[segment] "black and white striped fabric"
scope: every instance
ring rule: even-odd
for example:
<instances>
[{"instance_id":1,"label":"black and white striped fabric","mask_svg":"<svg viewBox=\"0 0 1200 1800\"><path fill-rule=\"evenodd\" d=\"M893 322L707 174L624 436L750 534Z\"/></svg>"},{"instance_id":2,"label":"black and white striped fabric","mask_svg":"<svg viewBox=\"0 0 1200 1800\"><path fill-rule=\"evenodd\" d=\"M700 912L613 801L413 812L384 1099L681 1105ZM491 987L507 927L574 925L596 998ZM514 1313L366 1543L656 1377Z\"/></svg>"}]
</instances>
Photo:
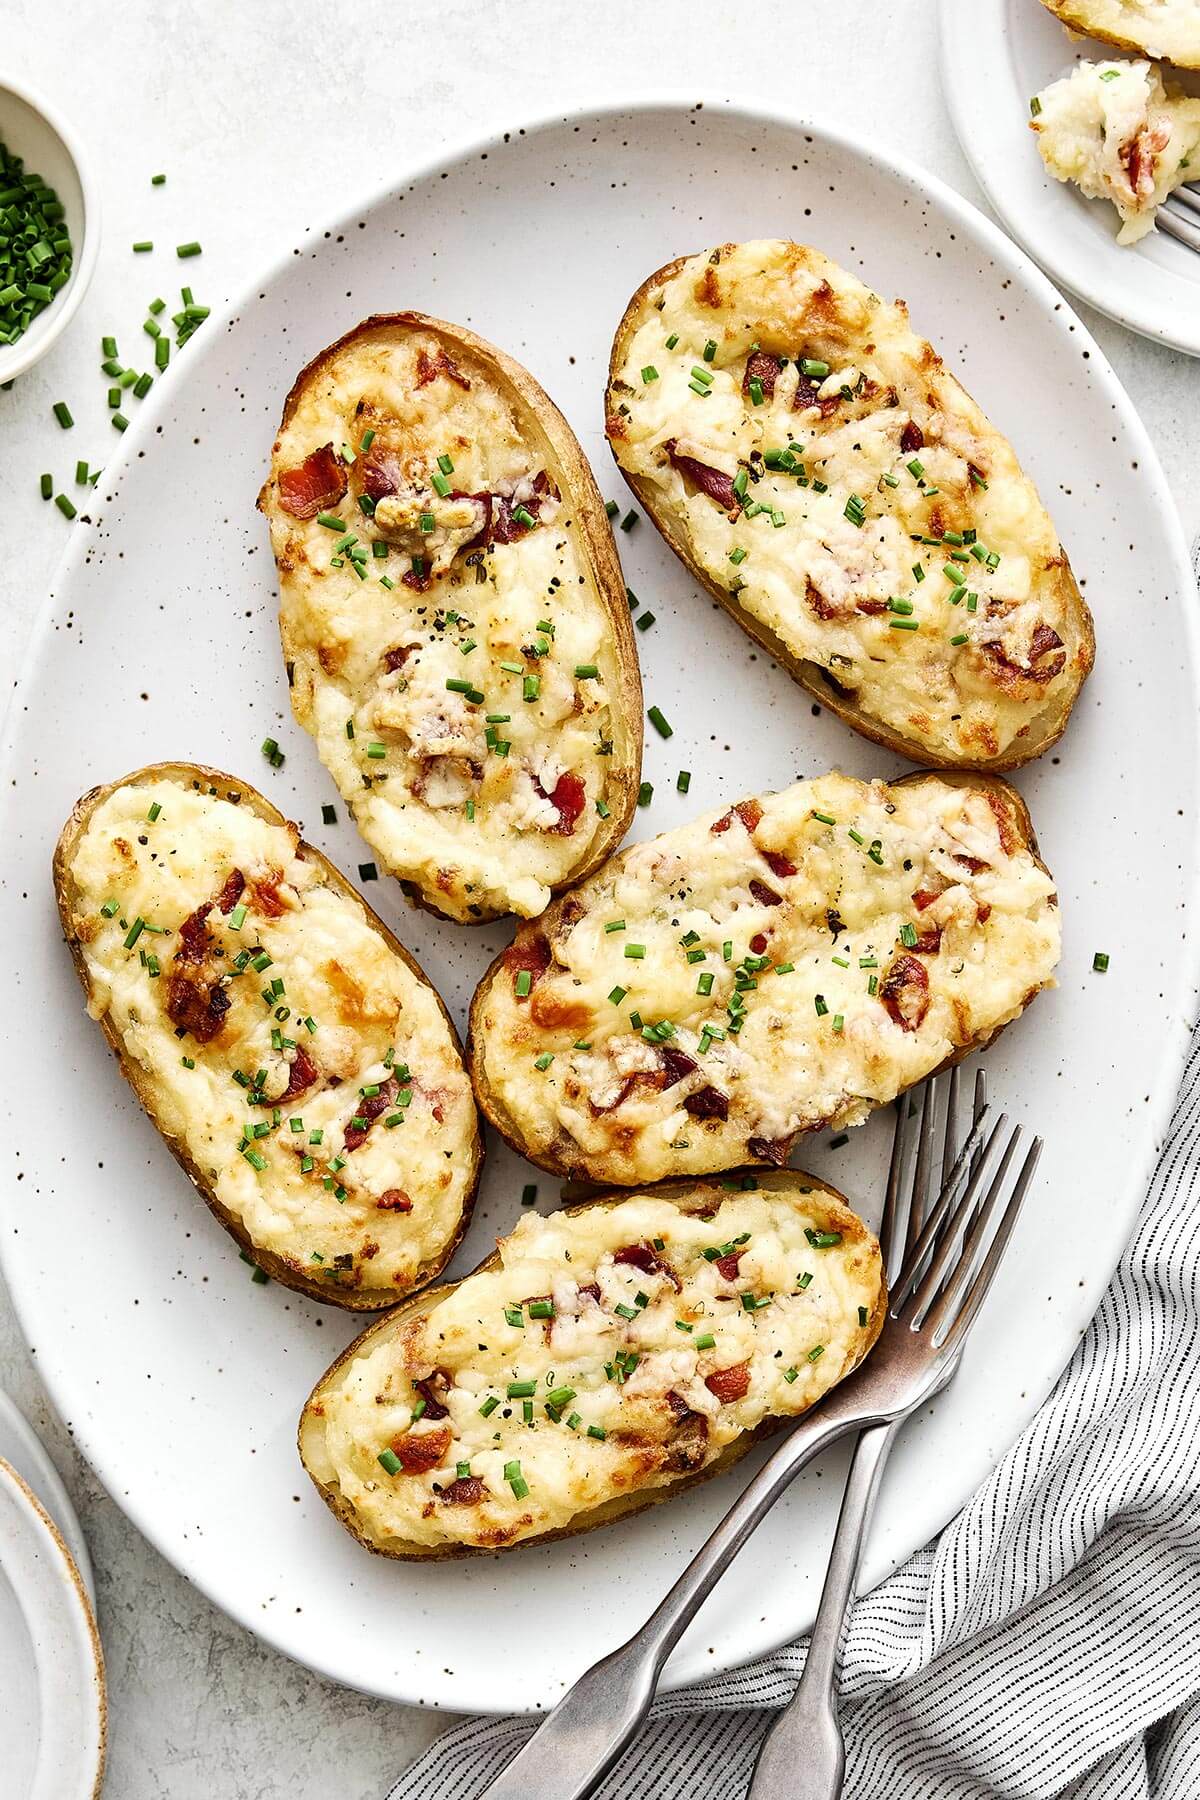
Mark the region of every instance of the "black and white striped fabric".
<instances>
[{"instance_id":1,"label":"black and white striped fabric","mask_svg":"<svg viewBox=\"0 0 1200 1800\"><path fill-rule=\"evenodd\" d=\"M1137 1230L1078 1352L1043 1408L968 1507L941 1536L854 1608L840 1686L849 1800L1200 1800L1200 1027L1196 1028L1174 1119ZM803 1640L757 1663L660 1700L646 1729L602 1790L603 1800L735 1800L745 1792L769 1712L789 1699L805 1660ZM518 1749L531 1728L526 1718L467 1722L447 1732L392 1789L387 1800L473 1800Z\"/></svg>"}]
</instances>

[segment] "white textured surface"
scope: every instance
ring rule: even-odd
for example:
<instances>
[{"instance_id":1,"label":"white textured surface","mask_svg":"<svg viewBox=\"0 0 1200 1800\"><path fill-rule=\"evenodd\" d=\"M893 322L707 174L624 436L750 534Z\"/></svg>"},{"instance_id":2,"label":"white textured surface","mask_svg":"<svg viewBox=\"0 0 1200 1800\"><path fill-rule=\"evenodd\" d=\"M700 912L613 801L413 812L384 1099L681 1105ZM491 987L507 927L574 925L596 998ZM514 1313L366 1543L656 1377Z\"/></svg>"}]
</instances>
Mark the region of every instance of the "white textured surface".
<instances>
[{"instance_id":1,"label":"white textured surface","mask_svg":"<svg viewBox=\"0 0 1200 1800\"><path fill-rule=\"evenodd\" d=\"M98 338L111 330L133 360L147 299L190 281L199 299L216 305L267 260L369 188L467 130L498 129L554 104L724 79L733 95L815 108L868 128L977 197L937 92L933 10L926 0L795 0L764 37L711 0L604 0L552 12L499 0L445 0L437 10L398 4L369 18L264 0L252 8L217 0L200 12L172 1L129 0L115 15L74 0L57 0L54 13L54 93L97 160L107 210L100 268L80 318L48 359L0 398L5 552L0 562L0 672L7 690L68 524L37 497L37 474L48 468L72 495L75 459L102 461L116 439L107 422ZM65 1433L47 1415L34 1368L6 1311L0 1317L0 1362L5 1384L43 1432L76 1499L95 1557L113 1711L109 1793L129 1799L340 1794L370 1800L435 1731L438 1721L370 1702L309 1677L226 1622L150 1550L76 1459ZM1200 501L1184 431L1200 400L1200 366L1089 317L1153 433L1190 531L1200 526ZM50 52L42 0L7 0L1 67L37 84ZM60 397L72 405L77 427L62 434L48 410ZM171 246L198 236L203 257L177 264ZM133 257L128 244L144 235L156 239L155 255ZM162 168L168 185L152 190L149 175Z\"/></svg>"}]
</instances>

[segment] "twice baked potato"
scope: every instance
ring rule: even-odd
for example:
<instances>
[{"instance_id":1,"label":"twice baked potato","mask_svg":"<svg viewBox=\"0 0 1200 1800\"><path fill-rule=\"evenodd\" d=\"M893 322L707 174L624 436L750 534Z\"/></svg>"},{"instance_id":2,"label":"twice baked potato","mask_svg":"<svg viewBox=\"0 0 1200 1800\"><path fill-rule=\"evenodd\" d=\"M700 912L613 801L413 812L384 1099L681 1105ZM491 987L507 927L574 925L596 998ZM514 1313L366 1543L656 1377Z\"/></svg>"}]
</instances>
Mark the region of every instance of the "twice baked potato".
<instances>
[{"instance_id":1,"label":"twice baked potato","mask_svg":"<svg viewBox=\"0 0 1200 1800\"><path fill-rule=\"evenodd\" d=\"M414 312L369 318L306 366L288 396L259 505L268 517L280 582L280 625L294 708L378 859L421 904L462 923L541 911L551 894L593 868L623 838L637 798L642 735L641 688L625 590L604 506L582 452L566 421L526 370L471 332Z\"/></svg>"},{"instance_id":2,"label":"twice baked potato","mask_svg":"<svg viewBox=\"0 0 1200 1800\"><path fill-rule=\"evenodd\" d=\"M57 843L53 883L66 937L88 1001L138 1097L204 1200L252 1259L272 1277L319 1300L355 1309L385 1308L441 1272L463 1233L474 1199L482 1153L477 1115L453 1026L433 987L391 932L319 851L260 794L214 769L162 762L89 792L77 803Z\"/></svg>"},{"instance_id":3,"label":"twice baked potato","mask_svg":"<svg viewBox=\"0 0 1200 1800\"><path fill-rule=\"evenodd\" d=\"M1200 69L1200 12L1194 0L1042 0L1043 5L1069 28L1127 50L1134 50L1187 69Z\"/></svg>"},{"instance_id":4,"label":"twice baked potato","mask_svg":"<svg viewBox=\"0 0 1200 1800\"><path fill-rule=\"evenodd\" d=\"M528 1213L475 1273L406 1302L357 1338L317 1384L300 1420L299 1447L306 1468L337 1517L368 1548L401 1558L458 1556L571 1534L630 1515L730 1466L765 1432L804 1412L859 1364L882 1327L886 1303L879 1245L842 1198L807 1175L789 1173L669 1186L636 1195L607 1196L545 1218Z\"/></svg>"},{"instance_id":5,"label":"twice baked potato","mask_svg":"<svg viewBox=\"0 0 1200 1800\"><path fill-rule=\"evenodd\" d=\"M1094 657L1093 625L1053 525L1011 447L910 324L903 302L887 303L817 250L782 240L725 246L675 261L650 276L633 297L616 332L607 391L607 431L617 463L656 526L693 575L798 682L863 735L920 763L1010 769L1042 753L1058 739Z\"/></svg>"},{"instance_id":6,"label":"twice baked potato","mask_svg":"<svg viewBox=\"0 0 1200 1800\"><path fill-rule=\"evenodd\" d=\"M783 1166L799 1133L860 1124L874 1107L987 1042L1049 984L1061 950L1055 885L1040 860L1025 804L1008 784L986 776L918 774L888 786L835 773L714 813L624 851L519 933L485 975L472 1002L467 1056L477 1100L500 1132L535 1164L574 1178L625 1185L728 1168L748 1160Z\"/></svg>"}]
</instances>

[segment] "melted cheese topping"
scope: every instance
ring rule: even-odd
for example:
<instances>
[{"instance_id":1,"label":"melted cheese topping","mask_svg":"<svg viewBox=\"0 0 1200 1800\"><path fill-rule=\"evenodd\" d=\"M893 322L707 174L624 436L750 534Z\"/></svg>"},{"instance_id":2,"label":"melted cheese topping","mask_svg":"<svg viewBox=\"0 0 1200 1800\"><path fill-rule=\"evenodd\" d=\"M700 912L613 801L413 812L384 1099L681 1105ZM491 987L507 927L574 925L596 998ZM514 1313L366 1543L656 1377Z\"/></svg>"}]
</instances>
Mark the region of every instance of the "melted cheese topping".
<instances>
[{"instance_id":1,"label":"melted cheese topping","mask_svg":"<svg viewBox=\"0 0 1200 1800\"><path fill-rule=\"evenodd\" d=\"M865 715L942 758L979 762L1019 747L1041 715L1062 705L1091 666L1085 614L1051 522L1010 447L910 326L902 303L887 304L820 253L782 240L733 245L685 261L677 273L643 299L620 348L609 391L609 435L620 467L652 487L654 503L698 570L790 656L822 669ZM738 494L712 498L681 458L736 479ZM754 388L754 352L787 364Z\"/></svg>"},{"instance_id":2,"label":"melted cheese topping","mask_svg":"<svg viewBox=\"0 0 1200 1800\"><path fill-rule=\"evenodd\" d=\"M301 1439L309 1472L352 1507L356 1524L376 1543L494 1547L564 1528L596 1506L697 1473L766 1419L802 1414L858 1363L871 1337L882 1284L878 1246L851 1212L805 1177L769 1177L756 1192L705 1191L709 1219L650 1194L543 1218L528 1214L499 1246L497 1266L471 1274L415 1319L374 1331L320 1390Z\"/></svg>"},{"instance_id":3,"label":"melted cheese topping","mask_svg":"<svg viewBox=\"0 0 1200 1800\"><path fill-rule=\"evenodd\" d=\"M468 1192L478 1128L469 1083L436 996L393 951L356 902L327 883L320 866L304 857L296 827L268 825L250 809L173 780L155 778L119 788L93 811L73 857L72 926L84 949L92 1016L109 1018L144 1088L144 1100L161 1131L190 1157L204 1183L260 1248L283 1258L300 1273L346 1287L404 1293L456 1238ZM173 981L201 973L201 1001L214 983L228 1005L210 1042L179 1031L171 1013ZM357 1148L346 1149L346 1133L373 1097L372 1088L392 1096ZM301 1054L314 1071L311 1085L279 1105ZM234 869L246 877L239 904L223 912L219 895ZM210 939L202 966L188 957L188 940ZM179 927L212 902L199 930Z\"/></svg>"},{"instance_id":4,"label":"melted cheese topping","mask_svg":"<svg viewBox=\"0 0 1200 1800\"><path fill-rule=\"evenodd\" d=\"M614 857L538 923L524 931L481 989L472 1018L476 1089L487 1109L534 1160L597 1180L632 1183L735 1166L748 1156L783 1162L796 1132L852 1125L940 1066L949 1055L1014 1018L1050 978L1061 951L1054 883L1018 840L1009 802L932 776L892 787L831 773L721 815L713 813Z\"/></svg>"},{"instance_id":5,"label":"melted cheese topping","mask_svg":"<svg viewBox=\"0 0 1200 1800\"><path fill-rule=\"evenodd\" d=\"M311 375L273 448L272 474L262 496L280 574L281 622L296 716L311 734L364 836L389 870L407 880L437 910L462 920L510 912L533 916L586 859L603 824L614 761L629 760L627 733L612 715L619 689L617 646L563 479L542 432L502 391L494 371L456 350L455 379L436 363L442 348L432 333L412 328L356 337ZM330 513L298 520L281 506L280 478L324 446L347 447L349 491ZM488 515L476 495L503 496L508 513L521 508L512 542L478 543ZM390 468L399 491L380 499L371 518L356 503L372 462ZM554 797L564 776L577 787L566 817ZM417 558L428 578L427 591L405 584ZM342 521L339 531L320 523L321 516Z\"/></svg>"},{"instance_id":6,"label":"melted cheese topping","mask_svg":"<svg viewBox=\"0 0 1200 1800\"><path fill-rule=\"evenodd\" d=\"M1123 221L1117 242L1132 245L1155 227L1157 210L1172 190L1193 178L1196 170L1187 164L1200 145L1200 102L1177 87L1165 89L1158 73L1148 62L1081 63L1069 76L1049 86L1037 97L1038 113L1029 121L1046 167L1061 181L1075 183L1086 196L1111 201Z\"/></svg>"},{"instance_id":7,"label":"melted cheese topping","mask_svg":"<svg viewBox=\"0 0 1200 1800\"><path fill-rule=\"evenodd\" d=\"M1184 68L1200 68L1200 13L1194 0L1042 0L1045 5L1068 25L1090 35L1170 61Z\"/></svg>"}]
</instances>

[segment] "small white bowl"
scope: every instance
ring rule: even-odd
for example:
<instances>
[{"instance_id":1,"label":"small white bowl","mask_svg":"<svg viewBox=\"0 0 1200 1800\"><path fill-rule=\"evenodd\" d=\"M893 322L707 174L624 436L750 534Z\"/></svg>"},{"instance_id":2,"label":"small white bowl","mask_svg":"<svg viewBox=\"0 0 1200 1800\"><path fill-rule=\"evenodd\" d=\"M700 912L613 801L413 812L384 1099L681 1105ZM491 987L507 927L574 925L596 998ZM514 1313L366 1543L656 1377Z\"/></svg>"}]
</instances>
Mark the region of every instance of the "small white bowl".
<instances>
[{"instance_id":1,"label":"small white bowl","mask_svg":"<svg viewBox=\"0 0 1200 1800\"><path fill-rule=\"evenodd\" d=\"M0 383L6 382L30 368L58 338L80 305L94 272L99 247L100 213L98 191L83 152L71 129L45 100L13 81L0 78L0 140L11 153L22 158L28 171L40 173L56 192L65 209L65 221L74 252L70 279L15 344L0 347Z\"/></svg>"}]
</instances>

